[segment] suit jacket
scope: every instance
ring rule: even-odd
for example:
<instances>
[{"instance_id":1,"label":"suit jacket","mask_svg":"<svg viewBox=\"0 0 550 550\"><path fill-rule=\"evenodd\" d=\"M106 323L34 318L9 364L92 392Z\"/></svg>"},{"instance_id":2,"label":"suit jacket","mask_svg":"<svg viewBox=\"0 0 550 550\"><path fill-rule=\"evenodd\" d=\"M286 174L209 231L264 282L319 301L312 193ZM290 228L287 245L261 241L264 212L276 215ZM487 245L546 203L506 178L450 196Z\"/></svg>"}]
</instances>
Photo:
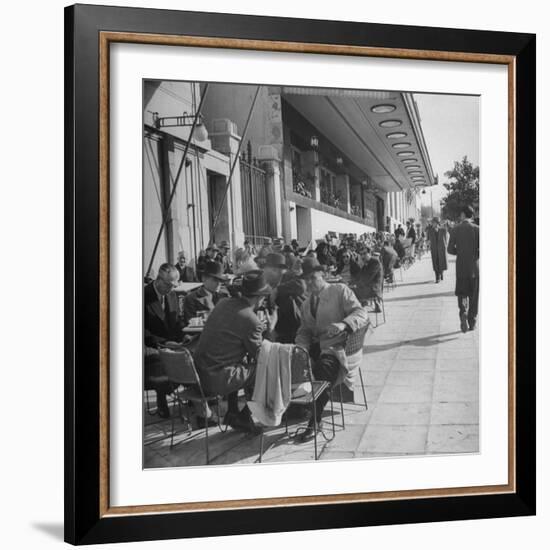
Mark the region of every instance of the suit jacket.
<instances>
[{"instance_id":1,"label":"suit jacket","mask_svg":"<svg viewBox=\"0 0 550 550\"><path fill-rule=\"evenodd\" d=\"M305 300L305 295L306 289L304 280L288 272L283 277L282 282L276 287L275 294L275 303L278 307L278 320L275 329L277 336L277 341L287 343L293 342L301 322L301 314L300 309L302 304Z\"/></svg>"},{"instance_id":2,"label":"suit jacket","mask_svg":"<svg viewBox=\"0 0 550 550\"><path fill-rule=\"evenodd\" d=\"M466 219L452 229L447 249L449 253L457 256L456 265L456 278L475 278L479 277L479 227L470 220Z\"/></svg>"},{"instance_id":3,"label":"suit jacket","mask_svg":"<svg viewBox=\"0 0 550 550\"><path fill-rule=\"evenodd\" d=\"M355 278L357 290L357 294L360 299L370 298L374 296L380 296L382 291L382 283L383 275L382 266L379 260L373 257L363 266L362 266Z\"/></svg>"},{"instance_id":4,"label":"suit jacket","mask_svg":"<svg viewBox=\"0 0 550 550\"><path fill-rule=\"evenodd\" d=\"M388 273L391 272L398 257L397 253L392 246L383 246L381 252L381 257L383 269L384 273Z\"/></svg>"},{"instance_id":5,"label":"suit jacket","mask_svg":"<svg viewBox=\"0 0 550 550\"><path fill-rule=\"evenodd\" d=\"M294 342L308 350L312 343L320 343L321 353L333 346L339 346L342 342L342 336L338 335L329 338L326 333L329 326L333 323L344 323L349 327L349 331L353 332L365 326L368 321L368 314L366 309L362 307L352 290L344 284L337 283L327 285L321 292L319 296L319 303L315 317L311 311L311 304L312 296L308 297L302 305L301 311L302 321Z\"/></svg>"},{"instance_id":6,"label":"suit jacket","mask_svg":"<svg viewBox=\"0 0 550 550\"><path fill-rule=\"evenodd\" d=\"M210 312L214 310L215 305L224 297L227 297L227 294L219 292L217 293L212 293L206 290L205 286L201 286L185 296L183 306L183 315L184 321L187 325L190 319L197 316L197 313L201 311L206 311Z\"/></svg>"},{"instance_id":7,"label":"suit jacket","mask_svg":"<svg viewBox=\"0 0 550 550\"><path fill-rule=\"evenodd\" d=\"M175 266L180 276L180 281L183 282L194 282L197 280L195 274L194 270L189 266L185 266L183 269L178 265L180 264L176 264Z\"/></svg>"},{"instance_id":8,"label":"suit jacket","mask_svg":"<svg viewBox=\"0 0 550 550\"><path fill-rule=\"evenodd\" d=\"M243 363L247 354L254 359L262 341L262 334L264 326L249 304L244 298L232 297L220 301L208 317L195 354L195 361L202 381L206 387L217 392L223 392L223 387L227 382L227 376L222 372L225 368Z\"/></svg>"},{"instance_id":9,"label":"suit jacket","mask_svg":"<svg viewBox=\"0 0 550 550\"><path fill-rule=\"evenodd\" d=\"M167 313L163 308L154 288L153 283L149 283L144 290L144 337L145 345L149 347L156 347L158 344L168 340L179 341L182 339L182 326L178 318L178 300L175 292L171 291L165 297L168 308Z\"/></svg>"},{"instance_id":10,"label":"suit jacket","mask_svg":"<svg viewBox=\"0 0 550 550\"><path fill-rule=\"evenodd\" d=\"M414 244L416 240L416 232L414 228L414 227L411 226L408 230L407 233L406 238L408 238L412 240L412 244Z\"/></svg>"}]
</instances>

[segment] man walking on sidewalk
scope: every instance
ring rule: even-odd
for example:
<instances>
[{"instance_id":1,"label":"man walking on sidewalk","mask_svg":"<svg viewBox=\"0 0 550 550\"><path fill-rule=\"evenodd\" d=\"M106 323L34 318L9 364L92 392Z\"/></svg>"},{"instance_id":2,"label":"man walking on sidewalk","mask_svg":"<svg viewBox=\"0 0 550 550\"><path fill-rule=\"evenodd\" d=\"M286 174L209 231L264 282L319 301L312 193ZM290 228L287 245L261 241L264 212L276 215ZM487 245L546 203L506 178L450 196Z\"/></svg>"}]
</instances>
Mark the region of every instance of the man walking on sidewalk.
<instances>
[{"instance_id":1,"label":"man walking on sidewalk","mask_svg":"<svg viewBox=\"0 0 550 550\"><path fill-rule=\"evenodd\" d=\"M438 217L434 217L431 226L429 226L427 231L430 244L430 249L433 269L435 273L436 281L434 282L438 283L443 280L443 273L447 268L447 255L448 233L444 226L440 226L440 221Z\"/></svg>"},{"instance_id":2,"label":"man walking on sidewalk","mask_svg":"<svg viewBox=\"0 0 550 550\"><path fill-rule=\"evenodd\" d=\"M458 299L458 303L461 327L462 332L475 329L478 307L479 285L479 227L473 223L473 209L469 206L464 206L461 213L461 223L455 226L451 233L448 248L449 254L456 255L456 281L455 294Z\"/></svg>"}]
</instances>

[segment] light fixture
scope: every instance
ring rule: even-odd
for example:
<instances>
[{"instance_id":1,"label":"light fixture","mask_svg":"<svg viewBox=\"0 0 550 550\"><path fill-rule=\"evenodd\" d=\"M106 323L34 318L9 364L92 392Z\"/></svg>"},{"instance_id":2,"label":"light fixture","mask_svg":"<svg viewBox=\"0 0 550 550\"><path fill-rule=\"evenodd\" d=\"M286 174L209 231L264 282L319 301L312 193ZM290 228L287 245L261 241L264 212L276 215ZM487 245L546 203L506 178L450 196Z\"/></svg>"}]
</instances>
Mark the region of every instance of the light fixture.
<instances>
[{"instance_id":1,"label":"light fixture","mask_svg":"<svg viewBox=\"0 0 550 550\"><path fill-rule=\"evenodd\" d=\"M197 115L191 115L185 112L180 116L159 117L158 112L152 112L153 119L153 123L156 128L173 127L191 127L195 124L193 135L193 138L200 142L205 141L208 137L208 133L204 124L202 116L199 112Z\"/></svg>"},{"instance_id":2,"label":"light fixture","mask_svg":"<svg viewBox=\"0 0 550 550\"><path fill-rule=\"evenodd\" d=\"M417 159L413 158L407 158L402 160L402 162L405 164L409 164L415 162L417 162Z\"/></svg>"},{"instance_id":3,"label":"light fixture","mask_svg":"<svg viewBox=\"0 0 550 550\"><path fill-rule=\"evenodd\" d=\"M316 135L312 135L310 139L310 144L311 148L315 150L317 149L319 145L319 141L317 136Z\"/></svg>"},{"instance_id":4,"label":"light fixture","mask_svg":"<svg viewBox=\"0 0 550 550\"><path fill-rule=\"evenodd\" d=\"M343 158L339 156L337 157L336 158L336 163L338 166L342 166L343 164Z\"/></svg>"},{"instance_id":5,"label":"light fixture","mask_svg":"<svg viewBox=\"0 0 550 550\"><path fill-rule=\"evenodd\" d=\"M409 175L414 176L421 176L422 174L422 172L418 170L414 171L409 172Z\"/></svg>"},{"instance_id":6,"label":"light fixture","mask_svg":"<svg viewBox=\"0 0 550 550\"><path fill-rule=\"evenodd\" d=\"M393 132L388 134L385 136L389 139L394 139L403 138L407 136L407 133L403 132Z\"/></svg>"},{"instance_id":7,"label":"light fixture","mask_svg":"<svg viewBox=\"0 0 550 550\"><path fill-rule=\"evenodd\" d=\"M408 171L418 169L422 168L418 165L409 165L405 167Z\"/></svg>"},{"instance_id":8,"label":"light fixture","mask_svg":"<svg viewBox=\"0 0 550 550\"><path fill-rule=\"evenodd\" d=\"M396 110L396 106L391 104L380 104L372 107L371 106L371 111L375 113L381 114L382 113L388 113L392 112Z\"/></svg>"},{"instance_id":9,"label":"light fixture","mask_svg":"<svg viewBox=\"0 0 550 550\"><path fill-rule=\"evenodd\" d=\"M378 124L382 127L387 128L391 128L399 126L402 124L402 121L397 119L389 119L382 121Z\"/></svg>"},{"instance_id":10,"label":"light fixture","mask_svg":"<svg viewBox=\"0 0 550 550\"><path fill-rule=\"evenodd\" d=\"M412 178L410 178L414 181L425 181L424 177L420 176L416 176Z\"/></svg>"},{"instance_id":11,"label":"light fixture","mask_svg":"<svg viewBox=\"0 0 550 550\"><path fill-rule=\"evenodd\" d=\"M398 156L403 157L408 157L414 155L414 152L410 151L401 151L397 153Z\"/></svg>"},{"instance_id":12,"label":"light fixture","mask_svg":"<svg viewBox=\"0 0 550 550\"><path fill-rule=\"evenodd\" d=\"M397 149L398 148L405 148L410 146L411 144L412 143L404 142L399 142L397 143L392 144L392 148L393 147Z\"/></svg>"}]
</instances>

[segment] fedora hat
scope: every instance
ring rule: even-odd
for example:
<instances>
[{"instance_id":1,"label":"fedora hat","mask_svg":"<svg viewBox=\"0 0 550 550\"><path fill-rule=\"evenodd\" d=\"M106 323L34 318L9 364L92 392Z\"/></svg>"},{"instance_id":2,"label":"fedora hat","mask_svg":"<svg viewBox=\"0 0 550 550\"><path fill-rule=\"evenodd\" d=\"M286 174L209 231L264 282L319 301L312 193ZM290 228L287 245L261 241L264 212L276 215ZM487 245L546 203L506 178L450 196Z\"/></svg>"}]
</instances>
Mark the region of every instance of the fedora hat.
<instances>
[{"instance_id":1,"label":"fedora hat","mask_svg":"<svg viewBox=\"0 0 550 550\"><path fill-rule=\"evenodd\" d=\"M264 275L261 270L254 270L244 274L242 280L241 293L245 296L251 297L252 296L266 296L272 293L272 288L266 283Z\"/></svg>"},{"instance_id":2,"label":"fedora hat","mask_svg":"<svg viewBox=\"0 0 550 550\"><path fill-rule=\"evenodd\" d=\"M434 223L438 223L439 225L440 221L439 217L433 217L432 222Z\"/></svg>"},{"instance_id":3,"label":"fedora hat","mask_svg":"<svg viewBox=\"0 0 550 550\"><path fill-rule=\"evenodd\" d=\"M220 249L229 249L230 247L230 246L227 240L222 240L219 246Z\"/></svg>"},{"instance_id":4,"label":"fedora hat","mask_svg":"<svg viewBox=\"0 0 550 550\"><path fill-rule=\"evenodd\" d=\"M323 272L326 270L324 265L320 264L318 260L314 258L306 257L302 262L302 273L301 277L306 278L313 274L313 273L318 271Z\"/></svg>"},{"instance_id":5,"label":"fedora hat","mask_svg":"<svg viewBox=\"0 0 550 550\"><path fill-rule=\"evenodd\" d=\"M221 281L226 281L227 279L226 275L224 275L223 270L223 266L220 262L214 261L207 261L204 266L203 277L212 277Z\"/></svg>"},{"instance_id":6,"label":"fedora hat","mask_svg":"<svg viewBox=\"0 0 550 550\"><path fill-rule=\"evenodd\" d=\"M266 260L265 267L270 267L283 269L287 268L286 262L286 258L282 254L278 253L271 253L267 255Z\"/></svg>"}]
</instances>

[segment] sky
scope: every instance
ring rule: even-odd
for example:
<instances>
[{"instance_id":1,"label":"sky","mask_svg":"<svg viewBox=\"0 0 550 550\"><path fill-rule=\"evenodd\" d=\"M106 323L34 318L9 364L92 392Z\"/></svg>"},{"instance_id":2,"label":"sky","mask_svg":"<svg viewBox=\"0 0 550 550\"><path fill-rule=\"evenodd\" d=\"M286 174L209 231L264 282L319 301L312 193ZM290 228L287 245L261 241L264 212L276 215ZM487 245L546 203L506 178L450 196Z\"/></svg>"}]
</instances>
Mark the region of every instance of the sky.
<instances>
[{"instance_id":1,"label":"sky","mask_svg":"<svg viewBox=\"0 0 550 550\"><path fill-rule=\"evenodd\" d=\"M455 162L466 156L475 166L479 165L479 97L471 96L427 94L420 94L414 93L414 97L416 101L421 119L421 123L434 174L439 174L439 186L432 188L433 200L435 204L447 193L442 184L448 181L444 173L453 168ZM427 193L423 197L424 204L429 204L430 199L427 187Z\"/></svg>"}]
</instances>

